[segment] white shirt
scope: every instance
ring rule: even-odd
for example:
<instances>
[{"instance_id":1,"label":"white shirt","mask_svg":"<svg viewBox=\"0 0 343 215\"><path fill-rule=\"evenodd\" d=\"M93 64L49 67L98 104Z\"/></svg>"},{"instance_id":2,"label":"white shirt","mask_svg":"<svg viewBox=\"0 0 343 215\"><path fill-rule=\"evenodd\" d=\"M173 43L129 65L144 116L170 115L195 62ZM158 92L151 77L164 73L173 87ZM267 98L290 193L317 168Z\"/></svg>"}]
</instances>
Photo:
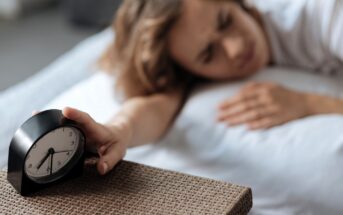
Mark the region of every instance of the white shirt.
<instances>
[{"instance_id":1,"label":"white shirt","mask_svg":"<svg viewBox=\"0 0 343 215\"><path fill-rule=\"evenodd\" d=\"M327 74L332 74L343 73L343 0L250 0L249 3L256 7L261 14L271 46L272 58L274 63L278 65L308 69L312 71Z\"/></svg>"}]
</instances>

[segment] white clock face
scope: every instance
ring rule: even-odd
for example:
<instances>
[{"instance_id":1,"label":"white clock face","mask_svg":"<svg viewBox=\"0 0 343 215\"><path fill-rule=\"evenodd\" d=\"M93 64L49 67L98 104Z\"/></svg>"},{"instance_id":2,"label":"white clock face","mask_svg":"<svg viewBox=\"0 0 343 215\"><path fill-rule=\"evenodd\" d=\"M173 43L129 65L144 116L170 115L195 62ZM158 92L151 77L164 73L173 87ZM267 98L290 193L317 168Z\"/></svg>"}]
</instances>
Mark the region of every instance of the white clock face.
<instances>
[{"instance_id":1,"label":"white clock face","mask_svg":"<svg viewBox=\"0 0 343 215\"><path fill-rule=\"evenodd\" d=\"M25 171L28 176L33 179L49 178L53 180L59 171L69 163L73 159L79 148L82 140L81 141L82 136L77 128L70 127L62 127L48 133L33 145L26 158L25 165Z\"/></svg>"}]
</instances>

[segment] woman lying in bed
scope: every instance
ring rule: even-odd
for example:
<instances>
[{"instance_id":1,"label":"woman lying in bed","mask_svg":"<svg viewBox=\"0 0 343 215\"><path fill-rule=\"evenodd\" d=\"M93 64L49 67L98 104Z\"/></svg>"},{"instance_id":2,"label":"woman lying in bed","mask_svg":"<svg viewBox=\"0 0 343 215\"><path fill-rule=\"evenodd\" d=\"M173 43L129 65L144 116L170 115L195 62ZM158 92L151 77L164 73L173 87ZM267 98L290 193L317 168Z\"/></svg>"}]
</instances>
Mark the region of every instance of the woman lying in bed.
<instances>
[{"instance_id":1,"label":"woman lying in bed","mask_svg":"<svg viewBox=\"0 0 343 215\"><path fill-rule=\"evenodd\" d=\"M333 73L343 69L343 6L338 0L320 1L286 1L280 4L280 11L262 11L246 4L241 0L125 0L118 13L114 27L116 34L116 39L102 60L103 65L115 75L118 83L117 88L126 98L121 110L111 121L105 124L97 123L86 113L70 108L65 108L63 112L65 116L78 122L83 128L87 136L89 146L96 147L100 156L98 170L100 174L106 174L120 160L124 157L127 148L154 142L163 136L171 125L189 91L195 84L205 81L227 81L245 78L252 75L268 65L273 64L305 68L324 73ZM241 89L237 95L218 104L218 123L225 123L231 126L243 124L252 129L265 129L311 115L330 113L343 113L343 101L335 98L320 95L297 92L274 83L251 83ZM296 4L299 10L286 19L282 16L287 14L287 9ZM269 3L275 4L274 0Z\"/></svg>"}]
</instances>

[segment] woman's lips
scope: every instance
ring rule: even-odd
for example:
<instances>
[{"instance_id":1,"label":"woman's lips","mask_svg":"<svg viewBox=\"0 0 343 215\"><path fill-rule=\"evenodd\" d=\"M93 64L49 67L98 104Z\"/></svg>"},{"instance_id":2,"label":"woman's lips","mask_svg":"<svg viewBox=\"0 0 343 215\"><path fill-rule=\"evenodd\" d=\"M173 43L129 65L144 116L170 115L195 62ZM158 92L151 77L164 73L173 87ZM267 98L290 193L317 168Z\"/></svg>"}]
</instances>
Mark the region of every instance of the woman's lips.
<instances>
[{"instance_id":1,"label":"woman's lips","mask_svg":"<svg viewBox=\"0 0 343 215\"><path fill-rule=\"evenodd\" d=\"M245 68L247 66L251 63L255 56L255 44L251 44L247 49L247 50L243 56L242 57L241 63L240 65L240 69Z\"/></svg>"}]
</instances>

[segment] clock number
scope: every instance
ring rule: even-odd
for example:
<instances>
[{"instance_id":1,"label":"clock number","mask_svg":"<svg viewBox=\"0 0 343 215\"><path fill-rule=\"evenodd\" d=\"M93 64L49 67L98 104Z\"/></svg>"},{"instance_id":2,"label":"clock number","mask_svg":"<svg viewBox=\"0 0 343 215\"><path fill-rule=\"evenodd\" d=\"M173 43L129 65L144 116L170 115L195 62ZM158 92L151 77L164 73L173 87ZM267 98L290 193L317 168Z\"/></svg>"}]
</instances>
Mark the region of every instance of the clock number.
<instances>
[{"instance_id":1,"label":"clock number","mask_svg":"<svg viewBox=\"0 0 343 215\"><path fill-rule=\"evenodd\" d=\"M69 137L72 137L72 132L69 132Z\"/></svg>"},{"instance_id":2,"label":"clock number","mask_svg":"<svg viewBox=\"0 0 343 215\"><path fill-rule=\"evenodd\" d=\"M28 168L32 168L32 164L30 163L28 166Z\"/></svg>"},{"instance_id":3,"label":"clock number","mask_svg":"<svg viewBox=\"0 0 343 215\"><path fill-rule=\"evenodd\" d=\"M57 162L58 166L61 166L62 162L61 164L61 161L59 161Z\"/></svg>"}]
</instances>

